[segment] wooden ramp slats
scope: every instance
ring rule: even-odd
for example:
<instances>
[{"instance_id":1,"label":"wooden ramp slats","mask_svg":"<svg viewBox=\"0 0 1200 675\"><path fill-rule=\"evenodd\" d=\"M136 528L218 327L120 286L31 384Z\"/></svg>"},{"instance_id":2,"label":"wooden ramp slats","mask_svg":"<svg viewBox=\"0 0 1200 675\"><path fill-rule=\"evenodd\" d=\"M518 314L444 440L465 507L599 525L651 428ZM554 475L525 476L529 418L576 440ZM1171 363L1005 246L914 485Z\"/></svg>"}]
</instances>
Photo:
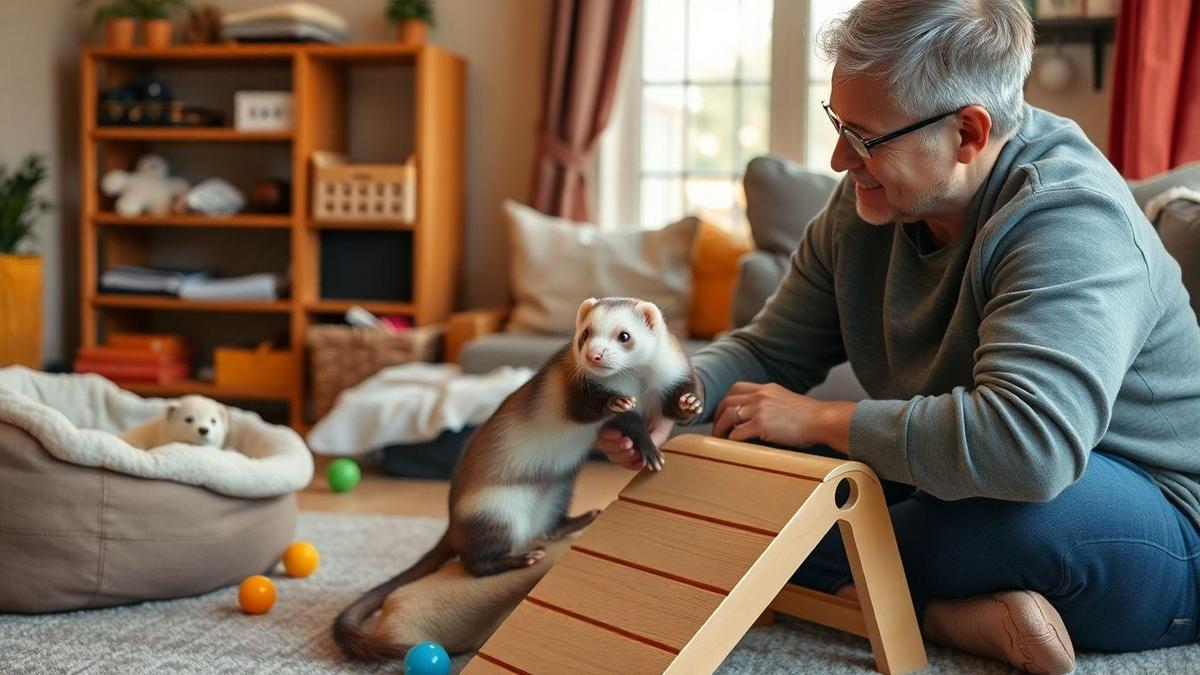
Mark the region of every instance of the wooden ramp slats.
<instances>
[{"instance_id":1,"label":"wooden ramp slats","mask_svg":"<svg viewBox=\"0 0 1200 675\"><path fill-rule=\"evenodd\" d=\"M677 652L684 647L724 598L724 594L708 591L628 566L586 555L566 555L543 579L529 597L537 601L586 616L598 622L667 646Z\"/></svg>"},{"instance_id":2,"label":"wooden ramp slats","mask_svg":"<svg viewBox=\"0 0 1200 675\"><path fill-rule=\"evenodd\" d=\"M584 673L692 673L713 671L745 633L770 608L870 638L880 672L910 672L927 663L878 479L863 464L781 451L725 440L686 435L671 439L664 448L667 461L663 472L639 475L579 538L486 643L464 672ZM862 604L788 585L790 576L834 524L840 527ZM849 500L840 508L834 501L835 490L843 479L851 486Z\"/></svg>"},{"instance_id":3,"label":"wooden ramp slats","mask_svg":"<svg viewBox=\"0 0 1200 675\"><path fill-rule=\"evenodd\" d=\"M679 453L666 453L666 464L671 468L660 473L639 475L622 492L618 499L661 508L723 523L732 524L773 536L789 521L819 483L800 477L752 467L732 464Z\"/></svg>"},{"instance_id":4,"label":"wooden ramp slats","mask_svg":"<svg viewBox=\"0 0 1200 675\"><path fill-rule=\"evenodd\" d=\"M515 673L523 673L526 671L521 671L517 669L502 666L487 660L489 658L485 655L481 655L477 658L472 659L464 670L469 669L470 675L512 675Z\"/></svg>"},{"instance_id":5,"label":"wooden ramp slats","mask_svg":"<svg viewBox=\"0 0 1200 675\"><path fill-rule=\"evenodd\" d=\"M471 661L470 666L489 659L504 664L514 672L543 673L564 673L575 675L620 673L625 674L662 673L676 657L674 653L528 601L520 604L479 652L479 656ZM482 672L469 667L470 673Z\"/></svg>"},{"instance_id":6,"label":"wooden ramp slats","mask_svg":"<svg viewBox=\"0 0 1200 675\"><path fill-rule=\"evenodd\" d=\"M573 556L582 551L630 562L722 592L732 589L771 541L770 537L744 530L712 524L708 522L623 501L616 501L582 534L567 556Z\"/></svg>"}]
</instances>

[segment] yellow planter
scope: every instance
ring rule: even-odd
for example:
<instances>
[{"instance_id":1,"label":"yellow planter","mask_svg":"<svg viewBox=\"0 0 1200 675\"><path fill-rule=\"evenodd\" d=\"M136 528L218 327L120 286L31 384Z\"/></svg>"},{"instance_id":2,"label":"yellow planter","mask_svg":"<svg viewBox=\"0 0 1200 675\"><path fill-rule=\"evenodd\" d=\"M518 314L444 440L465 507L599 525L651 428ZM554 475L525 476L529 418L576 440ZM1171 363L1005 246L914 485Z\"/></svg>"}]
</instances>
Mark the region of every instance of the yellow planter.
<instances>
[{"instance_id":1,"label":"yellow planter","mask_svg":"<svg viewBox=\"0 0 1200 675\"><path fill-rule=\"evenodd\" d=\"M42 260L39 256L0 255L0 366L18 364L40 369L42 363L42 311L43 275Z\"/></svg>"}]
</instances>

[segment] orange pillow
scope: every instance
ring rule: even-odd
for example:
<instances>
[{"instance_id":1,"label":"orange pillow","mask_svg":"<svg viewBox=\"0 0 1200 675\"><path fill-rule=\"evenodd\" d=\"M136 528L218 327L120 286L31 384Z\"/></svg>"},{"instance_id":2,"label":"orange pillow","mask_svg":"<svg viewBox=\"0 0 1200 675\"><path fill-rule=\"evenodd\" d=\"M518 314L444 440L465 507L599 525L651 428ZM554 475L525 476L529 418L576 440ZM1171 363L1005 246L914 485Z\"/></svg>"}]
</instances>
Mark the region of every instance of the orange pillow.
<instances>
[{"instance_id":1,"label":"orange pillow","mask_svg":"<svg viewBox=\"0 0 1200 675\"><path fill-rule=\"evenodd\" d=\"M733 233L721 227L702 221L700 230L695 239L692 254L692 287L689 314L689 332L693 338L711 338L732 326L732 303L738 274L740 258L754 248L748 236Z\"/></svg>"}]
</instances>

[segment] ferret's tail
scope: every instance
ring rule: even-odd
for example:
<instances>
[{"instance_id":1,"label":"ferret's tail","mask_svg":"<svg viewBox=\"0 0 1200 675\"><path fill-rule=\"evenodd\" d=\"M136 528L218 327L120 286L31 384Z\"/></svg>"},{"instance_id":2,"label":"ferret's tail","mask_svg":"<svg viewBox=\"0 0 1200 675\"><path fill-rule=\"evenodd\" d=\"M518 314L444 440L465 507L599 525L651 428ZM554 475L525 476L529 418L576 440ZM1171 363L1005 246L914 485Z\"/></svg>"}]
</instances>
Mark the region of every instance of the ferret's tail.
<instances>
[{"instance_id":1,"label":"ferret's tail","mask_svg":"<svg viewBox=\"0 0 1200 675\"><path fill-rule=\"evenodd\" d=\"M364 630L363 625L367 618L380 608L389 594L398 588L437 571L454 555L447 538L443 537L438 544L408 569L364 593L338 615L333 625L333 638L348 658L366 662L404 658L411 645L392 644L383 637Z\"/></svg>"}]
</instances>

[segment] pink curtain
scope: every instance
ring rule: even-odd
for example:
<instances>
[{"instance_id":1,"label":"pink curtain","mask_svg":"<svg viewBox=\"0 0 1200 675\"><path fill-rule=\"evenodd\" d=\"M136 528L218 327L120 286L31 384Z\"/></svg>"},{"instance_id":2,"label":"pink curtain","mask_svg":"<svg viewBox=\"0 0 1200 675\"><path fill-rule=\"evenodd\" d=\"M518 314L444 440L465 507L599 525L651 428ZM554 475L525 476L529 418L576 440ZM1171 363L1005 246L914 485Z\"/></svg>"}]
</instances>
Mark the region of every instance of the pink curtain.
<instances>
[{"instance_id":1,"label":"pink curtain","mask_svg":"<svg viewBox=\"0 0 1200 675\"><path fill-rule=\"evenodd\" d=\"M552 0L552 15L545 75L543 113L539 128L530 205L543 213L585 221L590 220L590 209L587 198L590 160L597 140L610 116L633 0Z\"/></svg>"},{"instance_id":2,"label":"pink curtain","mask_svg":"<svg viewBox=\"0 0 1200 675\"><path fill-rule=\"evenodd\" d=\"M1136 179L1162 172L1186 162L1200 159L1200 0L1123 0L1118 21L1113 95L1109 141L1109 158L1126 178Z\"/></svg>"}]
</instances>

